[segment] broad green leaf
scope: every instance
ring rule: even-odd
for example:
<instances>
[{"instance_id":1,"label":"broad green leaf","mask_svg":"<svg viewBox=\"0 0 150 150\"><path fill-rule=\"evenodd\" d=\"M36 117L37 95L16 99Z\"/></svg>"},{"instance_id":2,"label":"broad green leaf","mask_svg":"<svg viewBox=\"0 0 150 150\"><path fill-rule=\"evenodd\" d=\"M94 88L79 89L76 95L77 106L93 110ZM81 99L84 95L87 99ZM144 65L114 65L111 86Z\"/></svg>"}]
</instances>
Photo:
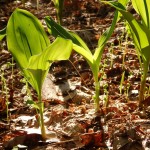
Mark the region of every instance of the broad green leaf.
<instances>
[{"instance_id":1,"label":"broad green leaf","mask_svg":"<svg viewBox=\"0 0 150 150\"><path fill-rule=\"evenodd\" d=\"M27 68L27 69L30 73L30 77L32 77L35 82L34 83L36 86L37 91L40 91L42 87L43 82L46 76L50 66L51 66L52 62L56 60L65 60L69 59L72 49L72 41L70 40L68 40L58 37L51 45L46 48L43 52L38 55L33 55L35 56L30 57L29 64Z\"/></svg>"},{"instance_id":2,"label":"broad green leaf","mask_svg":"<svg viewBox=\"0 0 150 150\"><path fill-rule=\"evenodd\" d=\"M30 69L37 70L35 69L47 70L49 67L49 63L50 63L57 60L65 60L69 59L72 49L72 42L71 40L67 40L60 37L57 37L55 41L44 50L43 52L38 55L33 55L35 56L30 57L29 64L27 68Z\"/></svg>"},{"instance_id":3,"label":"broad green leaf","mask_svg":"<svg viewBox=\"0 0 150 150\"><path fill-rule=\"evenodd\" d=\"M67 39L71 39L74 44L78 44L77 45L82 47L86 50L91 53L91 52L83 40L76 34L70 31L70 32L65 29L54 21L53 20L52 18L47 16L46 18L45 16L45 20L48 28L49 33L51 34L55 37L59 36L64 38Z\"/></svg>"},{"instance_id":4,"label":"broad green leaf","mask_svg":"<svg viewBox=\"0 0 150 150\"><path fill-rule=\"evenodd\" d=\"M132 0L132 4L137 13L141 16L143 22L146 26L147 27L150 29L150 0Z\"/></svg>"},{"instance_id":5,"label":"broad green leaf","mask_svg":"<svg viewBox=\"0 0 150 150\"><path fill-rule=\"evenodd\" d=\"M6 35L6 28L5 28L1 30L0 31L0 42Z\"/></svg>"},{"instance_id":6,"label":"broad green leaf","mask_svg":"<svg viewBox=\"0 0 150 150\"><path fill-rule=\"evenodd\" d=\"M44 29L40 23L37 18L27 11L19 9L16 9L11 16L8 22L7 31L7 43L9 51L11 52L21 69L28 81L36 91L38 95L39 102L35 105L33 106L39 109L40 119L41 133L43 138L46 139L47 137L45 131L43 115L44 108L44 104L42 101L41 91L43 82L48 72L49 68L53 61L58 60L64 60L68 59L72 50L72 42L71 40L67 40L59 37L55 40L55 42L50 45L50 43L48 37L45 32Z\"/></svg>"},{"instance_id":7,"label":"broad green leaf","mask_svg":"<svg viewBox=\"0 0 150 150\"><path fill-rule=\"evenodd\" d=\"M12 54L15 60L18 64L20 68L24 75L33 87L33 88L37 90L37 82L36 82L34 77L32 76L30 76L30 72L27 70L24 69L28 67L29 60L31 56L39 54L50 44L48 37L45 32L41 24L37 18L33 15L27 11L25 10L20 9L16 9L12 14L8 22L7 29L6 28L7 37L6 35L7 41L8 49ZM38 75L44 73L39 72L39 74L35 74L36 78L38 78L42 75Z\"/></svg>"},{"instance_id":8,"label":"broad green leaf","mask_svg":"<svg viewBox=\"0 0 150 150\"><path fill-rule=\"evenodd\" d=\"M41 53L50 43L50 42L41 24L37 18L33 15L27 11L25 10L20 9L16 9L11 16L8 22L7 29L6 28L7 38L7 43L9 51L12 53L15 59L19 65L22 70L27 67L29 59L32 56Z\"/></svg>"}]
</instances>

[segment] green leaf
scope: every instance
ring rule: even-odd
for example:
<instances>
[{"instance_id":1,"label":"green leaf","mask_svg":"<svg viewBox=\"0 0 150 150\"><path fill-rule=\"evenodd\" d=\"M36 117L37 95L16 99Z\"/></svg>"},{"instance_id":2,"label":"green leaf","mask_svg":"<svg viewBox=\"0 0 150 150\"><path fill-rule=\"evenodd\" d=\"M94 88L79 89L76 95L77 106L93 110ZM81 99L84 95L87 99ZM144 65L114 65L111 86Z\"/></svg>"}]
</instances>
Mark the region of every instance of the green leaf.
<instances>
[{"instance_id":1,"label":"green leaf","mask_svg":"<svg viewBox=\"0 0 150 150\"><path fill-rule=\"evenodd\" d=\"M48 28L49 33L53 35L55 37L59 36L64 38L67 39L71 39L73 43L79 46L83 47L83 48L91 53L91 52L83 40L76 34L70 31L70 32L65 29L54 21L52 18L47 16L46 18L45 16L45 20Z\"/></svg>"},{"instance_id":2,"label":"green leaf","mask_svg":"<svg viewBox=\"0 0 150 150\"><path fill-rule=\"evenodd\" d=\"M33 15L27 11L25 10L20 9L16 9L12 14L8 22L7 29L6 28L7 37L6 35L7 41L8 49L12 54L15 60L19 66L24 75L36 91L39 93L37 86L37 82L36 82L34 77L32 76L30 76L30 72L27 70L24 69L28 67L29 60L31 56L36 55L42 53L42 52L50 43L49 39L44 30L44 29L38 19ZM36 78L40 77L39 73L37 76ZM42 74L41 71L40 74Z\"/></svg>"},{"instance_id":3,"label":"green leaf","mask_svg":"<svg viewBox=\"0 0 150 150\"><path fill-rule=\"evenodd\" d=\"M34 55L41 53L50 43L50 42L41 24L37 18L33 15L27 11L25 10L20 9L16 9L11 16L8 22L7 28L6 33L7 31L7 43L9 51L11 52L21 68L22 69L27 67L29 58Z\"/></svg>"},{"instance_id":4,"label":"green leaf","mask_svg":"<svg viewBox=\"0 0 150 150\"><path fill-rule=\"evenodd\" d=\"M90 66L91 67L92 67L94 62L93 55L87 51L82 47L79 46L75 44L73 44L73 49L78 53L84 57Z\"/></svg>"},{"instance_id":5,"label":"green leaf","mask_svg":"<svg viewBox=\"0 0 150 150\"><path fill-rule=\"evenodd\" d=\"M113 19L111 27L109 28L103 33L98 42L98 47L95 52L94 55L94 59L98 65L100 62L100 61L103 51L105 45L108 40L111 36L114 30L115 26L117 22L118 16L118 11L116 11L114 17L114 19Z\"/></svg>"},{"instance_id":6,"label":"green leaf","mask_svg":"<svg viewBox=\"0 0 150 150\"><path fill-rule=\"evenodd\" d=\"M92 67L94 62L93 61L93 56L91 52L85 43L76 33L69 31L68 31L61 26L57 24L57 23L52 20L52 18L48 17L45 18L50 34L51 34L55 37L60 36L66 39L68 39L72 40L73 44L73 49L78 53L82 55L86 60L92 69Z\"/></svg>"},{"instance_id":7,"label":"green leaf","mask_svg":"<svg viewBox=\"0 0 150 150\"><path fill-rule=\"evenodd\" d=\"M125 7L129 1L130 0L118 0L119 4L120 3ZM121 15L120 11L118 15L118 20L116 21L119 21L120 20L122 15Z\"/></svg>"},{"instance_id":8,"label":"green leaf","mask_svg":"<svg viewBox=\"0 0 150 150\"><path fill-rule=\"evenodd\" d=\"M42 103L36 103L35 101L31 100L27 100L26 104L28 105L28 104L32 106L32 107L37 109L40 110L41 104ZM43 106L42 105L42 107L43 107Z\"/></svg>"},{"instance_id":9,"label":"green leaf","mask_svg":"<svg viewBox=\"0 0 150 150\"><path fill-rule=\"evenodd\" d=\"M107 3L115 8L120 11L120 12L124 17L127 21L129 25L131 32L136 48L139 59L140 60L139 52L141 56L143 61L142 72L141 79L141 83L139 95L139 106L142 107L143 107L143 103L146 84L146 79L148 70L148 66L150 61L150 34L149 25L149 21L150 1L145 1L147 0L141 1L134 1L134 0L132 1L135 9L141 16L143 20L143 22L141 23L137 22L135 18L129 12L125 11L124 6L117 2L105 2Z\"/></svg>"},{"instance_id":10,"label":"green leaf","mask_svg":"<svg viewBox=\"0 0 150 150\"><path fill-rule=\"evenodd\" d=\"M72 50L72 44L71 40L68 40L58 37L51 45L48 38L42 26L38 20L37 18L27 11L19 9L16 9L12 15L11 16L8 23L7 30L7 40L8 48L13 55L16 61L20 67L25 76L32 86L37 92L40 98L41 94L41 91L43 82L48 72L50 66L53 61L58 60L64 60L68 59Z\"/></svg>"},{"instance_id":11,"label":"green leaf","mask_svg":"<svg viewBox=\"0 0 150 150\"><path fill-rule=\"evenodd\" d=\"M146 27L147 26L150 30L150 0L132 0L132 4L137 13L141 16L142 20Z\"/></svg>"},{"instance_id":12,"label":"green leaf","mask_svg":"<svg viewBox=\"0 0 150 150\"><path fill-rule=\"evenodd\" d=\"M58 37L51 45L46 48L43 52L38 55L33 55L35 56L30 57L29 64L27 68L27 69L30 73L30 78L31 76L34 80L34 85L36 85L37 92L38 91L40 91L42 87L43 82L46 76L50 66L51 66L52 62L58 60L65 60L69 59L72 49L72 41L70 40L68 40Z\"/></svg>"},{"instance_id":13,"label":"green leaf","mask_svg":"<svg viewBox=\"0 0 150 150\"><path fill-rule=\"evenodd\" d=\"M27 68L30 69L32 69L37 70L35 69L47 70L49 67L49 62L52 62L56 60L65 60L69 59L72 49L72 42L71 40L67 40L60 37L58 37L53 43L46 48L43 52L38 55L33 55L35 56L30 57L29 64Z\"/></svg>"},{"instance_id":14,"label":"green leaf","mask_svg":"<svg viewBox=\"0 0 150 150\"><path fill-rule=\"evenodd\" d=\"M118 0L119 4L120 2L125 8L126 5L129 1L130 0Z\"/></svg>"}]
</instances>

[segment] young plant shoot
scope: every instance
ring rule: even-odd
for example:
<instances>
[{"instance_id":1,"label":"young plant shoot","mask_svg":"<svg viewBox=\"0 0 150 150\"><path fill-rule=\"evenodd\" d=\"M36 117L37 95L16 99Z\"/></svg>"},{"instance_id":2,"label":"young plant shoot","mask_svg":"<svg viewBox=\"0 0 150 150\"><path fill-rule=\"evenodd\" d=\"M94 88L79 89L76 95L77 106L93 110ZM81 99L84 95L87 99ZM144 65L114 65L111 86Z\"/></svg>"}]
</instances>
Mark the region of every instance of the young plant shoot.
<instances>
[{"instance_id":1,"label":"young plant shoot","mask_svg":"<svg viewBox=\"0 0 150 150\"><path fill-rule=\"evenodd\" d=\"M52 0L55 6L57 17L59 25L60 24L62 23L62 15L64 3L64 0Z\"/></svg>"},{"instance_id":2,"label":"young plant shoot","mask_svg":"<svg viewBox=\"0 0 150 150\"><path fill-rule=\"evenodd\" d=\"M31 85L36 91L38 95L38 103L36 104L36 108L38 108L40 116L40 123L41 131L43 138L46 138L46 134L44 124L43 113L44 109L44 105L42 101L41 91L43 82L53 61L58 60L65 60L69 58L72 50L72 44L71 40L67 40L60 37L59 37L51 44L47 35L38 19L28 11L20 9L16 9L12 14L8 22L7 28L6 30L6 34L8 49L12 54L14 58L21 70L24 76Z\"/></svg>"},{"instance_id":3,"label":"young plant shoot","mask_svg":"<svg viewBox=\"0 0 150 150\"><path fill-rule=\"evenodd\" d=\"M133 16L130 12L126 11L125 7L120 3L118 2L110 2L106 1L104 2L110 5L117 9L127 21L129 25L132 37L136 47L136 51L139 59L142 59L143 64L141 69L142 71L141 79L141 83L139 95L139 106L142 107L143 107L143 103L145 90L146 86L146 79L150 61L150 14L150 1L148 0L132 0L132 3L134 8L141 17L142 22L138 22Z\"/></svg>"},{"instance_id":4,"label":"young plant shoot","mask_svg":"<svg viewBox=\"0 0 150 150\"><path fill-rule=\"evenodd\" d=\"M95 106L95 110L96 112L99 111L100 107L99 106L99 96L100 88L98 75L99 71L100 62L103 52L104 47L107 41L110 37L114 30L118 17L118 13L116 10L114 19L110 28L105 31L101 37L98 42L98 46L95 50L95 52L93 55L83 40L76 34L70 31L68 31L61 26L57 24L57 23L52 20L52 18L48 17L45 18L48 28L50 34L51 34L55 37L61 36L62 37L66 39L68 39L72 40L73 44L73 49L78 53L84 57L88 63L92 71L95 83L95 94L94 98Z\"/></svg>"}]
</instances>

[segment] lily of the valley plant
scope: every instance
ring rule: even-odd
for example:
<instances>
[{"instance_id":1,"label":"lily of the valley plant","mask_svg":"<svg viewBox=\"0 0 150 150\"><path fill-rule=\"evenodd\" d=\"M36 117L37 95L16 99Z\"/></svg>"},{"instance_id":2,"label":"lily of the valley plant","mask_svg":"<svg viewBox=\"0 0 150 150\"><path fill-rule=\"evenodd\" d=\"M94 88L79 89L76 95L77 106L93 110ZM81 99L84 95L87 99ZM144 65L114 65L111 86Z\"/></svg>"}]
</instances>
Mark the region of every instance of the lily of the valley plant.
<instances>
[{"instance_id":1,"label":"lily of the valley plant","mask_svg":"<svg viewBox=\"0 0 150 150\"><path fill-rule=\"evenodd\" d=\"M148 0L131 0L132 2L132 4L137 13L139 14L141 18L141 22L137 21L133 16L132 14L128 12L122 4L118 2L108 2L106 1L104 2L112 6L118 10L127 21L129 25L132 37L134 41L139 59L142 59L143 64L142 64L141 68L142 72L141 79L141 83L139 95L139 106L142 107L143 107L143 103L145 90L146 86L146 79L149 65L150 61L150 1Z\"/></svg>"},{"instance_id":2,"label":"lily of the valley plant","mask_svg":"<svg viewBox=\"0 0 150 150\"><path fill-rule=\"evenodd\" d=\"M31 85L36 91L38 95L38 103L36 103L36 108L38 108L40 116L40 123L41 131L43 138L46 138L43 115L44 108L44 104L43 104L41 95L42 85L45 78L53 61L58 60L65 60L69 58L72 50L72 44L71 40L67 40L60 37L59 37L51 44L49 39L41 24L37 18L26 10L18 9L16 9L12 14L8 22L6 33L7 43L8 49L12 54L14 58L21 70L24 76Z\"/></svg>"},{"instance_id":3,"label":"lily of the valley plant","mask_svg":"<svg viewBox=\"0 0 150 150\"><path fill-rule=\"evenodd\" d=\"M116 11L114 19L110 28L105 31L101 37L98 42L98 46L95 50L95 52L93 55L92 53L89 48L88 48L86 44L78 35L73 32L69 31L65 29L61 26L54 22L52 18L48 17L45 18L49 31L49 33L56 37L60 36L66 39L68 39L72 40L73 44L73 48L74 50L85 58L89 65L93 74L94 79L95 83L95 94L94 98L95 108L96 112L99 111L100 107L99 106L99 97L100 87L98 75L99 73L100 62L103 52L104 47L108 39L109 39L113 32L117 21L118 16L118 12Z\"/></svg>"}]
</instances>

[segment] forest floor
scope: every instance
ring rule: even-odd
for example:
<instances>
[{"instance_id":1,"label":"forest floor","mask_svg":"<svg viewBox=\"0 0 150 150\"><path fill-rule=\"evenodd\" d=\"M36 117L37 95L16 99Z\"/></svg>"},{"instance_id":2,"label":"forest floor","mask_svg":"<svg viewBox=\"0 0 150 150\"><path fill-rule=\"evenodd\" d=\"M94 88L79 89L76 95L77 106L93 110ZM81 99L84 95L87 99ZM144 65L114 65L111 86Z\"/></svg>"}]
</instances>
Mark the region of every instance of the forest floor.
<instances>
[{"instance_id":1,"label":"forest floor","mask_svg":"<svg viewBox=\"0 0 150 150\"><path fill-rule=\"evenodd\" d=\"M99 79L100 77L100 111L95 113L93 98L94 92L94 83L92 73L86 61L78 53L73 52L69 60L56 62L52 65L44 83L42 91L42 98L45 106L44 113L44 119L47 133L50 138L45 141L41 137L38 121L38 115L35 108L31 105L27 104L28 100L37 101L37 95L33 89L26 82L11 55L7 49L6 38L0 44L0 74L1 78L0 83L0 149L10 149L57 150L145 150L150 149L150 74L147 78L144 106L144 110L140 110L138 106L138 98L139 94L141 73L140 66L133 42L126 32L125 22L117 22L116 27L112 36L106 46L100 64ZM65 2L62 25L66 28L75 31L84 40L92 52L97 46L98 40L103 32L110 26L114 15L114 10L110 7L93 0L69 0ZM44 16L50 16L56 20L56 11L53 4L50 0L40 0L38 11L34 2L27 1L24 6L20 1L4 1L0 0L0 30L5 27L11 14L17 7L28 10L41 20L45 27ZM53 41L53 36L49 38ZM7 103L9 104L7 110Z\"/></svg>"}]
</instances>

